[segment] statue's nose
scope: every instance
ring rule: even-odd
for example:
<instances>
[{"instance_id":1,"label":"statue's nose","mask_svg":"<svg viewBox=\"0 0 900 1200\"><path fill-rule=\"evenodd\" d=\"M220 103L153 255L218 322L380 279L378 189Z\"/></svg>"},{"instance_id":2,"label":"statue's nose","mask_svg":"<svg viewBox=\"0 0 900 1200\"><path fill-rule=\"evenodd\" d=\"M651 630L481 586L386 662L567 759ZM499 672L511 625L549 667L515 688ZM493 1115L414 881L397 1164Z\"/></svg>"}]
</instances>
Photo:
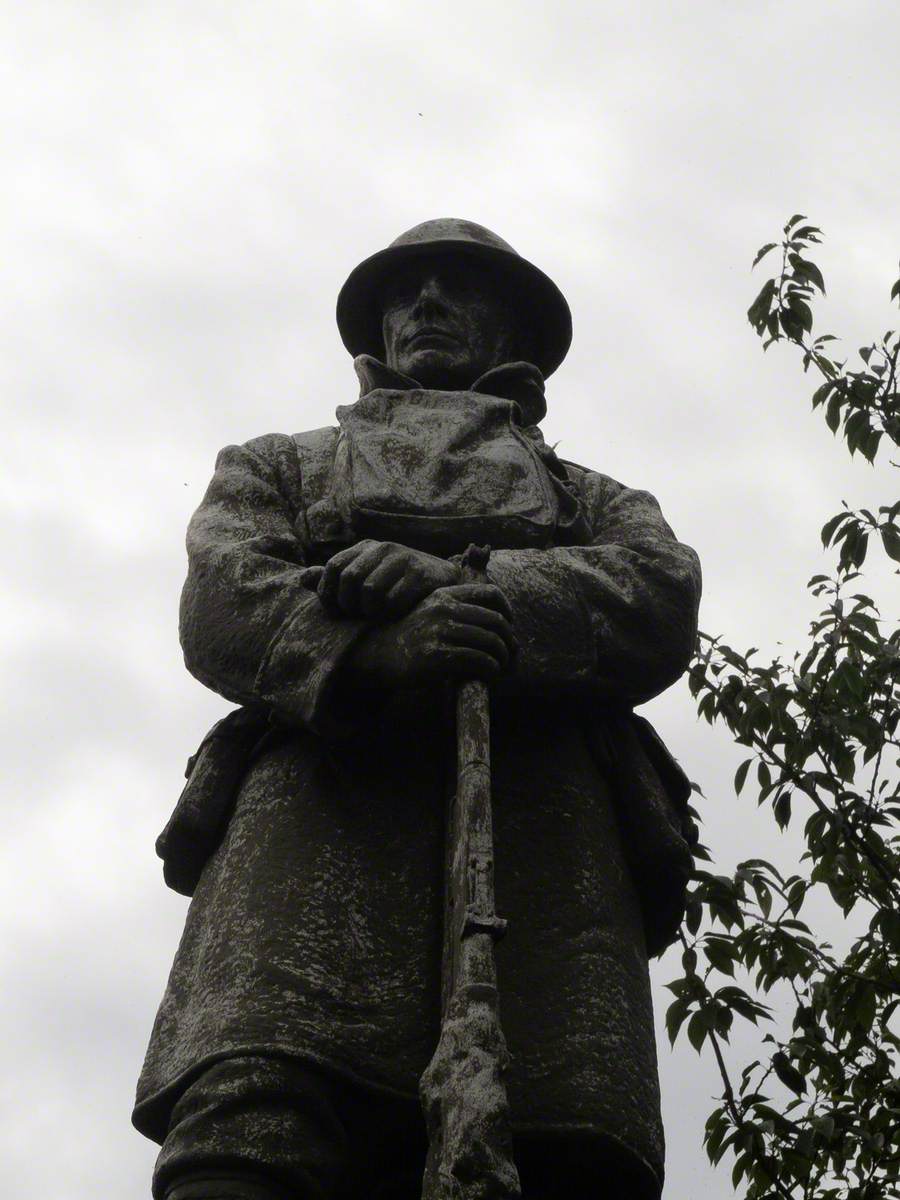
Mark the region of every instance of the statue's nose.
<instances>
[{"instance_id":1,"label":"statue's nose","mask_svg":"<svg viewBox=\"0 0 900 1200\"><path fill-rule=\"evenodd\" d=\"M447 299L445 291L438 275L429 273L421 282L413 310L414 314L424 313L433 308L445 308Z\"/></svg>"}]
</instances>

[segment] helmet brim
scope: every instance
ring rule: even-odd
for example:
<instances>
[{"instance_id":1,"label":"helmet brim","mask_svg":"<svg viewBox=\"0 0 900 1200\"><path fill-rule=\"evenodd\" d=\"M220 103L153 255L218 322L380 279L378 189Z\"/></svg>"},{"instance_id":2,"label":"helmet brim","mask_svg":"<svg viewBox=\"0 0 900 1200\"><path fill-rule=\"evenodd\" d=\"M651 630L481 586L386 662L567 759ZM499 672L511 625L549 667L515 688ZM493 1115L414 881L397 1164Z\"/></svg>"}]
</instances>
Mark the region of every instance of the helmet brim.
<instances>
[{"instance_id":1,"label":"helmet brim","mask_svg":"<svg viewBox=\"0 0 900 1200\"><path fill-rule=\"evenodd\" d=\"M398 268L416 260L445 255L472 258L493 267L515 306L525 317L524 325L531 345L528 357L547 378L561 364L571 344L572 322L569 306L558 287L538 268L517 254L495 247L458 239L441 239L385 248L367 258L352 271L339 293L336 313L338 327L343 343L351 355L368 354L378 358L384 357L380 296L384 285Z\"/></svg>"}]
</instances>

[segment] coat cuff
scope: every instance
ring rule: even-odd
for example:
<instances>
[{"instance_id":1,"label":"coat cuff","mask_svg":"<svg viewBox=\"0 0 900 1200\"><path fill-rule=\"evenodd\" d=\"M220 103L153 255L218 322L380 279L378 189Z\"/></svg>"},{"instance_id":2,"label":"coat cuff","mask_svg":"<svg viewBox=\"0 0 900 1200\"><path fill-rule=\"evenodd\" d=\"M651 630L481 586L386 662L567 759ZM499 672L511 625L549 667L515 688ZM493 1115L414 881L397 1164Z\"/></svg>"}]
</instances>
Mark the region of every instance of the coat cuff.
<instances>
[{"instance_id":1,"label":"coat cuff","mask_svg":"<svg viewBox=\"0 0 900 1200\"><path fill-rule=\"evenodd\" d=\"M276 718L289 725L300 725L329 740L338 740L350 736L357 727L362 715L340 698L339 681L345 661L349 653L370 627L366 621L346 618L333 618L324 612L316 596L310 594L286 621L271 642L259 671L254 690Z\"/></svg>"}]
</instances>

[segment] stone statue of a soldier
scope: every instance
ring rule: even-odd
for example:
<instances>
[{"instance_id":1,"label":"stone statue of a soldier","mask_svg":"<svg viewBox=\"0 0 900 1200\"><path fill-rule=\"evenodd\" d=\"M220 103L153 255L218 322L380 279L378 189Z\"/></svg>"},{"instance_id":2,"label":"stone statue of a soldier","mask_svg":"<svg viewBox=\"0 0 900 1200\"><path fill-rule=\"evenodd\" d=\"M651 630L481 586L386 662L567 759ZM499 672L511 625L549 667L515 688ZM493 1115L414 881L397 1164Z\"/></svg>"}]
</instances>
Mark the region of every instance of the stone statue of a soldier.
<instances>
[{"instance_id":1,"label":"stone statue of a soldier","mask_svg":"<svg viewBox=\"0 0 900 1200\"><path fill-rule=\"evenodd\" d=\"M360 399L337 410L338 425L296 435L270 434L224 450L188 534L189 571L181 606L181 636L188 668L199 680L240 706L211 731L190 763L187 787L158 845L171 886L194 897L139 1083L134 1123L162 1145L153 1184L156 1200L398 1200L419 1195L426 1143L416 1086L436 1044L439 1023L444 812L453 769L451 683L475 677L490 683L496 894L510 929L497 948L501 1013L511 1060L506 1082L524 1200L596 1196L657 1200L664 1157L647 964L678 928L689 861L686 780L649 725L631 711L680 677L693 649L700 582L696 555L676 539L651 495L559 458L541 437L545 379L561 363L572 337L568 306L555 284L492 232L468 222L443 218L418 226L353 270L338 299L337 321L360 381ZM459 556L472 541L492 546L486 583L462 583Z\"/></svg>"}]
</instances>

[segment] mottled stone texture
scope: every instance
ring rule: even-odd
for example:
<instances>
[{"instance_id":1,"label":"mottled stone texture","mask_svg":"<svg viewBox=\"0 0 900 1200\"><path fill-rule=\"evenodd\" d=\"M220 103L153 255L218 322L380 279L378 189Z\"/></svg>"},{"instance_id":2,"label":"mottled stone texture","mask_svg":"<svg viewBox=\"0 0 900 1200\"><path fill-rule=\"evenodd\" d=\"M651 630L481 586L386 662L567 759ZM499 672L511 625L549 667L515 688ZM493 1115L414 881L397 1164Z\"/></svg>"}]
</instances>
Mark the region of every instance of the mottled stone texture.
<instances>
[{"instance_id":1,"label":"mottled stone texture","mask_svg":"<svg viewBox=\"0 0 900 1200\"><path fill-rule=\"evenodd\" d=\"M173 1101L204 1065L235 1054L276 1053L317 1062L384 1092L411 1097L438 1041L444 813L454 769L453 720L440 690L349 698L340 689L342 661L365 631L365 621L330 616L300 580L303 567L366 535L367 514L355 506L347 437L328 429L297 437L273 434L225 450L188 534L190 568L182 605L182 636L188 667L203 683L268 719L270 731L253 752L239 781L232 812L205 830L211 856L200 876L139 1084L135 1123L151 1137L163 1138ZM540 483L547 503L529 527L507 519L488 480L481 539L494 545L487 573L511 601L520 653L492 699L492 759L497 911L509 920L509 933L497 947L501 1016L511 1057L507 1083L515 1131L560 1131L626 1150L644 1174L644 1195L658 1193L663 1156L647 958L673 931L654 923L652 868L639 872L642 838L673 860L676 893L686 865L677 802L646 736L631 729L630 758L598 750L598 736L627 720L628 709L668 687L685 669L694 639L699 580L696 555L676 540L651 495L556 459L535 428L525 426L500 377L489 405L519 455L503 486ZM416 403L414 381L382 378L365 411ZM435 522L416 523L406 505L403 541L435 551ZM473 393L430 393L428 410L471 409ZM463 549L450 522L437 540L448 554Z\"/></svg>"}]
</instances>

